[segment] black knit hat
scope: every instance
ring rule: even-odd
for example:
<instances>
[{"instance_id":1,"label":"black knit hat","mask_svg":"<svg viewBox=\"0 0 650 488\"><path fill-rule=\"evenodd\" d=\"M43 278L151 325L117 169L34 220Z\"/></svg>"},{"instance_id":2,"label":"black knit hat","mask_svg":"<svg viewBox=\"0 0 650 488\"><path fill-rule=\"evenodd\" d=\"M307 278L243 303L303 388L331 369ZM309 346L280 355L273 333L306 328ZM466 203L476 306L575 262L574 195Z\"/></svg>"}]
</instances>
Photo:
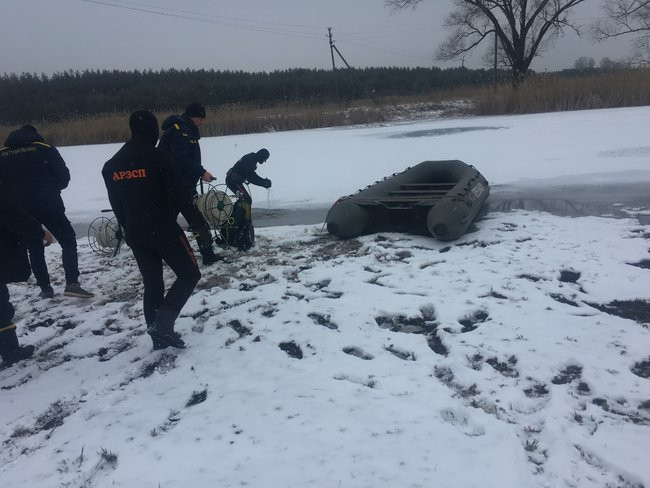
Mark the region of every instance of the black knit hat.
<instances>
[{"instance_id":1,"label":"black knit hat","mask_svg":"<svg viewBox=\"0 0 650 488\"><path fill-rule=\"evenodd\" d=\"M158 122L155 116L150 112L143 110L139 110L131 113L129 120L129 124L132 134L132 138L140 141L155 145L158 139L159 133Z\"/></svg>"},{"instance_id":2,"label":"black knit hat","mask_svg":"<svg viewBox=\"0 0 650 488\"><path fill-rule=\"evenodd\" d=\"M197 102L191 102L186 108L184 114L190 117L202 118L206 118L206 112L205 107L201 104Z\"/></svg>"},{"instance_id":3,"label":"black knit hat","mask_svg":"<svg viewBox=\"0 0 650 488\"><path fill-rule=\"evenodd\" d=\"M262 148L256 152L257 157L259 162L264 162L269 158L270 154L268 150L264 148Z\"/></svg>"}]
</instances>

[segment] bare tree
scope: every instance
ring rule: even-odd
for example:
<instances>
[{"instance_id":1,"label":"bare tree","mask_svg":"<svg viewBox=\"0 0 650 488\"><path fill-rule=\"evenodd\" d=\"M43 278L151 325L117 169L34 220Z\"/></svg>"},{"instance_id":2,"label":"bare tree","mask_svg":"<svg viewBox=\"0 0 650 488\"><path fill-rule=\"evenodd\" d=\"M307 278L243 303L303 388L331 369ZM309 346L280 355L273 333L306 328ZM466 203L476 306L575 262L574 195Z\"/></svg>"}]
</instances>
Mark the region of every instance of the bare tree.
<instances>
[{"instance_id":1,"label":"bare tree","mask_svg":"<svg viewBox=\"0 0 650 488\"><path fill-rule=\"evenodd\" d=\"M596 61L591 57L581 56L574 62L573 69L580 71L586 71L593 70L596 65Z\"/></svg>"},{"instance_id":2,"label":"bare tree","mask_svg":"<svg viewBox=\"0 0 650 488\"><path fill-rule=\"evenodd\" d=\"M622 61L618 61L612 60L608 57L603 57L600 62L600 68L605 71L613 71L620 70L626 67L626 63Z\"/></svg>"},{"instance_id":3,"label":"bare tree","mask_svg":"<svg viewBox=\"0 0 650 488\"><path fill-rule=\"evenodd\" d=\"M634 61L648 63L650 59L650 0L604 0L603 7L607 19L599 21L594 24L592 30L596 39L601 40L625 36L633 36L632 45L634 52Z\"/></svg>"},{"instance_id":4,"label":"bare tree","mask_svg":"<svg viewBox=\"0 0 650 488\"><path fill-rule=\"evenodd\" d=\"M476 48L484 41L494 40L496 36L506 64L511 71L513 83L517 83L525 77L534 58L543 53L563 32L566 27L581 35L579 26L570 19L571 9L587 0L452 0L455 8L446 19L444 25L452 31L445 41L439 47L435 57L440 60L458 59ZM384 0L386 5L392 9L415 8L422 0Z\"/></svg>"}]
</instances>

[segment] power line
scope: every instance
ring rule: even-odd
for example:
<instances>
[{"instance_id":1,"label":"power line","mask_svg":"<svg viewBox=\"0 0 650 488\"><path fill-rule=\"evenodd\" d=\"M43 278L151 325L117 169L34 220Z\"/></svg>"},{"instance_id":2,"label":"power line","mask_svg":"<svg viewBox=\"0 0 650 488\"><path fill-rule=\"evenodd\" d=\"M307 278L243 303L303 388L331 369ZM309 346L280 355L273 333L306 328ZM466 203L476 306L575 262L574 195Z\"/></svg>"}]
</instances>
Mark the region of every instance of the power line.
<instances>
[{"instance_id":1,"label":"power line","mask_svg":"<svg viewBox=\"0 0 650 488\"><path fill-rule=\"evenodd\" d=\"M200 22L234 28L287 36L318 40L322 39L322 35L305 32L270 27L266 27L262 24L282 26L287 24L278 24L259 22L235 22L228 20L218 20L219 18L228 19L227 17L221 17L209 18L203 13L185 11L149 6L143 4L129 3L121 4L108 1L98 0L81 0L85 2L133 11Z\"/></svg>"},{"instance_id":2,"label":"power line","mask_svg":"<svg viewBox=\"0 0 650 488\"><path fill-rule=\"evenodd\" d=\"M371 42L367 40L356 36L352 34L347 34L354 39L344 39L339 41L340 43L348 45L354 45L372 49L387 53L417 58L426 58L430 60L432 56L417 53L393 47L390 47Z\"/></svg>"},{"instance_id":3,"label":"power line","mask_svg":"<svg viewBox=\"0 0 650 488\"><path fill-rule=\"evenodd\" d=\"M187 20L222 26L237 29L314 40L322 40L322 26L312 26L243 19L209 14L201 12L156 6L144 3L115 0L81 0L84 2L137 12ZM393 47L389 47L372 42L371 38L384 38L415 34L419 32L430 32L432 27L425 28L426 24L419 24L408 26L402 24L398 26L388 26L379 30L374 29L365 31L361 30L357 34L347 33L348 39L343 38L340 42L345 44L386 53L417 58L428 58L430 57ZM361 38L358 34L365 36Z\"/></svg>"},{"instance_id":4,"label":"power line","mask_svg":"<svg viewBox=\"0 0 650 488\"><path fill-rule=\"evenodd\" d=\"M137 2L120 0L104 1L104 2L92 0L81 0L86 2L107 4L111 6L120 7L126 7L130 6L141 7L147 9L152 9L156 11L166 11L175 14L185 14L198 17L209 17L215 19L223 19L229 21L234 21L241 22L245 24L262 24L280 26L310 28L316 28L315 26L311 26L298 24L290 24L256 20L252 21L249 19L216 15L203 12L193 11L174 8L165 7Z\"/></svg>"}]
</instances>

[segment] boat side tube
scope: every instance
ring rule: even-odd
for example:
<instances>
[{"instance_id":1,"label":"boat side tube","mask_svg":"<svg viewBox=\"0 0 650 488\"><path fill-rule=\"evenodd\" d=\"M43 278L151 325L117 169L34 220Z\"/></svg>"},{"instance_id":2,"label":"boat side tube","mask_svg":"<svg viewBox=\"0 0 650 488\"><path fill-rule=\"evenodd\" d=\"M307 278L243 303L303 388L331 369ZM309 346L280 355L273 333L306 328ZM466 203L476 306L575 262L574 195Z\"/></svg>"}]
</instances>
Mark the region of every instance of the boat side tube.
<instances>
[{"instance_id":1,"label":"boat side tube","mask_svg":"<svg viewBox=\"0 0 650 488\"><path fill-rule=\"evenodd\" d=\"M349 197L341 197L333 206L327 215L326 222L328 232L340 238L345 239L356 237L363 234L369 230L371 219L369 212L363 207L355 202Z\"/></svg>"},{"instance_id":2,"label":"boat side tube","mask_svg":"<svg viewBox=\"0 0 650 488\"><path fill-rule=\"evenodd\" d=\"M473 222L489 194L489 186L487 180L471 165L472 172L459 181L456 186L430 209L427 216L427 227L430 233L437 238L444 241L455 240L465 233L469 225Z\"/></svg>"}]
</instances>

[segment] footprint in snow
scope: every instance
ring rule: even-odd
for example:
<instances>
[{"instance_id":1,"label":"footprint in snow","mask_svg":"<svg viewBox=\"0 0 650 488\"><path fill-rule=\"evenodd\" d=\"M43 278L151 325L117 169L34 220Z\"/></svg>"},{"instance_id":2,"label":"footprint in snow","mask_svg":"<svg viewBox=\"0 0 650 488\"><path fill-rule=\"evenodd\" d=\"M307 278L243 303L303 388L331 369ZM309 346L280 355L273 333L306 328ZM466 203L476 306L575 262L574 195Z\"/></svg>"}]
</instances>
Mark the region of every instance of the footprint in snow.
<instances>
[{"instance_id":1,"label":"footprint in snow","mask_svg":"<svg viewBox=\"0 0 650 488\"><path fill-rule=\"evenodd\" d=\"M488 313L484 310L480 309L473 312L467 314L462 318L457 321L463 326L461 333L466 333L474 330L478 328L478 324L485 322L490 318Z\"/></svg>"},{"instance_id":2,"label":"footprint in snow","mask_svg":"<svg viewBox=\"0 0 650 488\"><path fill-rule=\"evenodd\" d=\"M485 428L482 426L477 424L465 413L459 409L444 409L440 411L441 418L446 422L458 428L464 435L472 437L485 435Z\"/></svg>"},{"instance_id":3,"label":"footprint in snow","mask_svg":"<svg viewBox=\"0 0 650 488\"><path fill-rule=\"evenodd\" d=\"M358 347L354 346L343 347L343 352L350 355L357 357L364 360L370 360L375 359L373 355L364 351L364 350Z\"/></svg>"},{"instance_id":4,"label":"footprint in snow","mask_svg":"<svg viewBox=\"0 0 650 488\"><path fill-rule=\"evenodd\" d=\"M303 359L303 354L302 350L298 344L293 341L288 342L281 342L279 345L280 349L287 353L291 357L297 359Z\"/></svg>"},{"instance_id":5,"label":"footprint in snow","mask_svg":"<svg viewBox=\"0 0 650 488\"><path fill-rule=\"evenodd\" d=\"M509 357L506 361L500 362L496 357L488 358L486 361L486 363L493 367L493 368L504 376L515 378L519 376L519 374L515 367L517 363L517 359L514 355Z\"/></svg>"},{"instance_id":6,"label":"footprint in snow","mask_svg":"<svg viewBox=\"0 0 650 488\"><path fill-rule=\"evenodd\" d=\"M378 385L377 381L371 376L365 379L361 377L351 375L343 374L334 375L334 379L346 381L360 385L370 388L376 388Z\"/></svg>"},{"instance_id":7,"label":"footprint in snow","mask_svg":"<svg viewBox=\"0 0 650 488\"><path fill-rule=\"evenodd\" d=\"M559 385L563 384L567 384L573 381L581 378L582 372L582 367L577 365L569 365L559 372L551 381L554 384Z\"/></svg>"},{"instance_id":8,"label":"footprint in snow","mask_svg":"<svg viewBox=\"0 0 650 488\"><path fill-rule=\"evenodd\" d=\"M331 321L331 316L328 314L324 315L317 313L313 312L308 314L308 317L312 319L313 322L317 324L332 330L338 330L338 325Z\"/></svg>"},{"instance_id":9,"label":"footprint in snow","mask_svg":"<svg viewBox=\"0 0 650 488\"><path fill-rule=\"evenodd\" d=\"M384 346L384 349L400 359L410 361L416 361L416 357L415 353L402 348L397 347L392 344L388 346Z\"/></svg>"}]
</instances>

